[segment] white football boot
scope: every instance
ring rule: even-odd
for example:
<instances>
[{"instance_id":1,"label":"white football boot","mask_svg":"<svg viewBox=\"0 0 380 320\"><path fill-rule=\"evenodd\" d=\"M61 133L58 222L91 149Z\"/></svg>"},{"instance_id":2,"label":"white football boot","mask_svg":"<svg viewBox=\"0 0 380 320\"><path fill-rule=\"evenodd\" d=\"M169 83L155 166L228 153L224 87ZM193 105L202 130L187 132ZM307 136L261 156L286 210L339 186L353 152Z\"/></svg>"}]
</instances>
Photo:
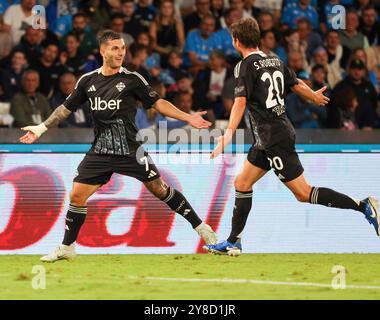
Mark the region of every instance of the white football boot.
<instances>
[{"instance_id":1,"label":"white football boot","mask_svg":"<svg viewBox=\"0 0 380 320\"><path fill-rule=\"evenodd\" d=\"M202 222L199 226L195 228L195 229L199 235L204 241L206 245L212 244L216 244L218 240L217 241L217 237L215 233L209 225Z\"/></svg>"},{"instance_id":2,"label":"white football boot","mask_svg":"<svg viewBox=\"0 0 380 320\"><path fill-rule=\"evenodd\" d=\"M76 255L75 250L75 245L74 243L70 245L69 246L61 244L53 251L47 255L44 256L39 259L43 262L54 262L60 260L70 260L74 259Z\"/></svg>"}]
</instances>

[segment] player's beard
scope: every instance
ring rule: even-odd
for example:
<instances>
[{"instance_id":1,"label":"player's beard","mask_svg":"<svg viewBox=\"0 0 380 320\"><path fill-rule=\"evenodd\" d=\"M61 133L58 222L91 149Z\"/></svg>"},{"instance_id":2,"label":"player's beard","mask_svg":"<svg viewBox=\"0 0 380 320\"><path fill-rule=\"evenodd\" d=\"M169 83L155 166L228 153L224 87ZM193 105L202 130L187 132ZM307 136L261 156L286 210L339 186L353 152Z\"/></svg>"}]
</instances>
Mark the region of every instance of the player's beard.
<instances>
[{"instance_id":1,"label":"player's beard","mask_svg":"<svg viewBox=\"0 0 380 320\"><path fill-rule=\"evenodd\" d=\"M119 63L115 60L117 59L110 57L112 58L107 59L106 61L108 66L112 69L117 69L121 67L122 63L123 62Z\"/></svg>"}]
</instances>

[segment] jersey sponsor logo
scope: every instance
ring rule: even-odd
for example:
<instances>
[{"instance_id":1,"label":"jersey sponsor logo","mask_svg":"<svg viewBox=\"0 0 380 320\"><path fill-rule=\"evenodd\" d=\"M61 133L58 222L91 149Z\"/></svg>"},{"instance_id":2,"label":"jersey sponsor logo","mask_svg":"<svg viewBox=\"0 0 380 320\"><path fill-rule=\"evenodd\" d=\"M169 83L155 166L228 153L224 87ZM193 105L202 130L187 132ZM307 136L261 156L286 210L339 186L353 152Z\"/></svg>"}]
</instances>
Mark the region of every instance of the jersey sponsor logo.
<instances>
[{"instance_id":1,"label":"jersey sponsor logo","mask_svg":"<svg viewBox=\"0 0 380 320\"><path fill-rule=\"evenodd\" d=\"M116 86L117 90L120 92L126 87L124 83L123 82L119 82Z\"/></svg>"},{"instance_id":2,"label":"jersey sponsor logo","mask_svg":"<svg viewBox=\"0 0 380 320\"><path fill-rule=\"evenodd\" d=\"M114 99L110 100L106 101L107 100L103 100L99 97L95 97L93 103L93 101L90 97L90 104L91 110L103 111L104 110L119 110L120 108L120 102L122 101L121 99L113 100Z\"/></svg>"},{"instance_id":3,"label":"jersey sponsor logo","mask_svg":"<svg viewBox=\"0 0 380 320\"><path fill-rule=\"evenodd\" d=\"M95 92L96 90L95 86L93 84L88 90L88 92Z\"/></svg>"},{"instance_id":4,"label":"jersey sponsor logo","mask_svg":"<svg viewBox=\"0 0 380 320\"><path fill-rule=\"evenodd\" d=\"M284 180L285 178L283 175L279 174L278 173L278 177L280 180Z\"/></svg>"}]
</instances>

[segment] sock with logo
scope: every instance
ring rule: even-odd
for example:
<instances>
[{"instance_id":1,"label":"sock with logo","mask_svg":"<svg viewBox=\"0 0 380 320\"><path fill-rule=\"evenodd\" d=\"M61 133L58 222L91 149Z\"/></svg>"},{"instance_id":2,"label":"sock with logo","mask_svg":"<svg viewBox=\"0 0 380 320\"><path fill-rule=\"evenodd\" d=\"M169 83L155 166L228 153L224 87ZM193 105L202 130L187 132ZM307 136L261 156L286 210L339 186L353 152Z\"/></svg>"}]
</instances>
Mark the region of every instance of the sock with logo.
<instances>
[{"instance_id":1,"label":"sock with logo","mask_svg":"<svg viewBox=\"0 0 380 320\"><path fill-rule=\"evenodd\" d=\"M226 240L232 243L236 243L239 239L240 242L241 235L244 228L250 211L252 206L252 191L243 192L236 190L235 195L235 202L232 219L232 229L229 238Z\"/></svg>"},{"instance_id":2,"label":"sock with logo","mask_svg":"<svg viewBox=\"0 0 380 320\"><path fill-rule=\"evenodd\" d=\"M356 200L348 196L327 188L323 188L313 187L310 195L309 202L312 204L318 204L330 207L345 209L351 209L364 213L366 204L359 200Z\"/></svg>"},{"instance_id":3,"label":"sock with logo","mask_svg":"<svg viewBox=\"0 0 380 320\"><path fill-rule=\"evenodd\" d=\"M69 208L65 219L66 221L64 238L62 244L66 245L70 245L76 241L81 227L83 224L86 218L87 210L87 206L75 206L71 204L70 203Z\"/></svg>"},{"instance_id":4,"label":"sock with logo","mask_svg":"<svg viewBox=\"0 0 380 320\"><path fill-rule=\"evenodd\" d=\"M174 211L182 216L191 224L194 229L202 223L202 221L196 213L192 207L182 193L177 190L173 188L169 187L167 195L164 199L160 199L164 202Z\"/></svg>"}]
</instances>

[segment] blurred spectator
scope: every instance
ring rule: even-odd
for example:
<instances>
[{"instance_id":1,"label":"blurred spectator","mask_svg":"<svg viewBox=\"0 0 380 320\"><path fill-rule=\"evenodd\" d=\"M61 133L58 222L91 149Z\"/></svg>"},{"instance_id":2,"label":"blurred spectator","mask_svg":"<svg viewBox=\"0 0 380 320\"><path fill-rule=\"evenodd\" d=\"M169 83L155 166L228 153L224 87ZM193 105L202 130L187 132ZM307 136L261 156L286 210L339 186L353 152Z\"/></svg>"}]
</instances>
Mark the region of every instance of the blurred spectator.
<instances>
[{"instance_id":1,"label":"blurred spectator","mask_svg":"<svg viewBox=\"0 0 380 320\"><path fill-rule=\"evenodd\" d=\"M183 25L181 21L176 18L175 14L174 5L172 0L162 0L160 4L159 11L154 21L151 23L149 33L153 40L153 49L161 55L162 66L166 67L169 53L172 49L176 48L182 51L184 46L185 38Z\"/></svg>"},{"instance_id":2,"label":"blurred spectator","mask_svg":"<svg viewBox=\"0 0 380 320\"><path fill-rule=\"evenodd\" d=\"M205 109L212 110L209 114L209 120L221 119L225 119L227 116L223 105L221 96L222 94L224 84L227 79L233 77L233 73L232 69L227 69L223 51L215 50L210 53L209 60L209 67L199 73L193 84L195 105L200 106Z\"/></svg>"},{"instance_id":3,"label":"blurred spectator","mask_svg":"<svg viewBox=\"0 0 380 320\"><path fill-rule=\"evenodd\" d=\"M1 73L1 80L0 84L4 90L3 95L8 101L13 97L15 93L20 92L22 88L21 83L22 72L23 73L27 66L27 61L25 55L23 51L13 51L11 58L11 64L5 67L5 68Z\"/></svg>"},{"instance_id":4,"label":"blurred spectator","mask_svg":"<svg viewBox=\"0 0 380 320\"><path fill-rule=\"evenodd\" d=\"M149 27L151 23L154 19L156 14L155 8L151 5L151 0L138 0L134 13L135 18L139 23L142 29L142 30L147 31L149 30Z\"/></svg>"},{"instance_id":5,"label":"blurred spectator","mask_svg":"<svg viewBox=\"0 0 380 320\"><path fill-rule=\"evenodd\" d=\"M54 96L50 100L50 105L53 110L60 106L66 99L74 90L77 79L73 73L64 73L59 79L59 89L55 92ZM69 117L64 120L60 122L59 127L91 127L92 125L91 116L89 112L89 106L87 102L80 106L79 106L77 110L69 115Z\"/></svg>"},{"instance_id":6,"label":"blurred spectator","mask_svg":"<svg viewBox=\"0 0 380 320\"><path fill-rule=\"evenodd\" d=\"M122 12L124 15L124 31L125 33L131 35L135 40L139 33L143 31L143 30L139 22L134 15L135 7L134 0L122 0L121 3L121 8Z\"/></svg>"},{"instance_id":7,"label":"blurred spectator","mask_svg":"<svg viewBox=\"0 0 380 320\"><path fill-rule=\"evenodd\" d=\"M343 69L345 69L348 60L351 52L348 48L341 45L338 31L334 30L331 30L327 32L326 37L326 52L327 50L329 64L336 65Z\"/></svg>"},{"instance_id":8,"label":"blurred spectator","mask_svg":"<svg viewBox=\"0 0 380 320\"><path fill-rule=\"evenodd\" d=\"M315 64L312 68L311 79L312 80L311 87L314 91L318 90L323 87L325 86L328 88L326 92L325 90L325 95L328 96L330 95L330 87L326 81L327 77L327 73L324 66L319 64Z\"/></svg>"},{"instance_id":9,"label":"blurred spectator","mask_svg":"<svg viewBox=\"0 0 380 320\"><path fill-rule=\"evenodd\" d=\"M144 70L141 71L143 72L148 71L149 75L148 76L147 74L148 78L153 77L153 78L158 77L161 71L161 57L158 53L153 51L153 40L151 36L150 36L148 32L143 31L138 35L135 43L142 45L146 47L147 55L145 59L143 64Z\"/></svg>"},{"instance_id":10,"label":"blurred spectator","mask_svg":"<svg viewBox=\"0 0 380 320\"><path fill-rule=\"evenodd\" d=\"M280 21L282 6L283 8L283 0L256 0L255 2L255 6L263 11L269 12L273 17L275 23L276 25Z\"/></svg>"},{"instance_id":11,"label":"blurred spectator","mask_svg":"<svg viewBox=\"0 0 380 320\"><path fill-rule=\"evenodd\" d=\"M368 39L362 33L358 31L359 24L359 20L358 15L356 11L348 11L346 14L346 29L340 30L339 33L340 41L342 45L350 49L351 51L357 48L364 48L364 49L368 47Z\"/></svg>"},{"instance_id":12,"label":"blurred spectator","mask_svg":"<svg viewBox=\"0 0 380 320\"><path fill-rule=\"evenodd\" d=\"M86 57L90 54L97 52L98 48L97 40L93 32L86 30L89 28L88 23L88 17L82 13L78 13L73 16L72 25L72 31L65 36L61 40L61 48L64 48L67 43L67 37L70 35L74 35L79 41L80 46L79 47L79 52L81 56Z\"/></svg>"},{"instance_id":13,"label":"blurred spectator","mask_svg":"<svg viewBox=\"0 0 380 320\"><path fill-rule=\"evenodd\" d=\"M357 11L360 18L361 16L362 18L364 10L374 2L376 2L377 1L369 0L357 0L355 1L354 2L354 6L352 6L356 9L356 13Z\"/></svg>"},{"instance_id":14,"label":"blurred spectator","mask_svg":"<svg viewBox=\"0 0 380 320\"><path fill-rule=\"evenodd\" d=\"M190 32L187 36L186 41L184 52L184 63L186 67L190 67L189 70L194 76L201 70L205 69L208 63L209 54L213 49L217 48L217 39L214 32L215 28L215 22L214 18L210 15L203 17L202 22L199 29L194 30Z\"/></svg>"},{"instance_id":15,"label":"blurred spectator","mask_svg":"<svg viewBox=\"0 0 380 320\"><path fill-rule=\"evenodd\" d=\"M283 10L281 22L287 25L289 28L294 29L297 27L297 21L301 18L305 18L310 21L313 30L317 30L319 27L319 20L317 11L310 5L310 0L299 0L297 4L296 2L288 4Z\"/></svg>"},{"instance_id":16,"label":"blurred spectator","mask_svg":"<svg viewBox=\"0 0 380 320\"><path fill-rule=\"evenodd\" d=\"M20 4L14 4L8 7L4 14L3 21L4 19L4 31L10 32L12 38L12 42L14 46L19 43L21 38L24 34L27 27L28 26L32 25L33 21L33 16L32 9L36 4L36 0L22 0Z\"/></svg>"},{"instance_id":17,"label":"blurred spectator","mask_svg":"<svg viewBox=\"0 0 380 320\"><path fill-rule=\"evenodd\" d=\"M111 16L110 20L110 29L115 32L119 33L122 37L127 47L128 47L134 42L134 38L129 34L124 32L124 15L121 13L116 13Z\"/></svg>"},{"instance_id":18,"label":"blurred spectator","mask_svg":"<svg viewBox=\"0 0 380 320\"><path fill-rule=\"evenodd\" d=\"M260 48L266 55L273 56L277 56L275 52L274 51L276 48L276 39L273 31L268 30L268 31L261 32L260 37Z\"/></svg>"},{"instance_id":19,"label":"blurred spectator","mask_svg":"<svg viewBox=\"0 0 380 320\"><path fill-rule=\"evenodd\" d=\"M340 94L343 90L343 93L351 89L353 89L358 102L358 106L355 110L355 117L358 128L372 128L376 126L378 119L376 113L376 94L375 89L369 81L365 79L365 64L360 60L351 60L348 70L348 76L336 85L331 94L330 108L335 108L337 107L336 103L340 101L336 96L341 96Z\"/></svg>"},{"instance_id":20,"label":"blurred spectator","mask_svg":"<svg viewBox=\"0 0 380 320\"><path fill-rule=\"evenodd\" d=\"M362 12L361 22L360 26L360 30L363 35L367 37L370 46L380 44L380 22L376 21L376 16L377 14L374 6L370 5L364 8Z\"/></svg>"},{"instance_id":21,"label":"blurred spectator","mask_svg":"<svg viewBox=\"0 0 380 320\"><path fill-rule=\"evenodd\" d=\"M370 81L375 88L379 87L378 86L378 83L376 71L375 69L368 69L368 61L366 53L366 51L362 49L358 48L352 52L351 58L350 62L352 60L358 59L362 61L366 67L366 79Z\"/></svg>"},{"instance_id":22,"label":"blurred spectator","mask_svg":"<svg viewBox=\"0 0 380 320\"><path fill-rule=\"evenodd\" d=\"M130 52L132 57L131 61L126 65L127 69L131 71L136 71L141 74L144 78L148 80L150 79L150 75L148 71L144 66L145 63L148 56L148 51L146 46L136 42L132 44L130 48Z\"/></svg>"},{"instance_id":23,"label":"blurred spectator","mask_svg":"<svg viewBox=\"0 0 380 320\"><path fill-rule=\"evenodd\" d=\"M43 48L41 56L35 64L30 66L31 68L35 70L39 73L39 77L40 83L39 91L49 99L54 94L54 90L58 87L58 80L61 75L65 72L65 68L61 64L57 63L57 59L59 55L59 50L58 45L53 43L47 45Z\"/></svg>"},{"instance_id":24,"label":"blurred spectator","mask_svg":"<svg viewBox=\"0 0 380 320\"><path fill-rule=\"evenodd\" d=\"M80 45L80 41L76 34L69 33L65 38L66 39L65 50L61 52L59 59L61 64L65 67L67 71L74 73L77 76L83 73L86 66L86 59L83 55L79 50Z\"/></svg>"},{"instance_id":25,"label":"blurred spectator","mask_svg":"<svg viewBox=\"0 0 380 320\"><path fill-rule=\"evenodd\" d=\"M333 128L347 130L354 130L359 128L357 122L356 115L356 111L358 107L358 101L356 97L355 92L352 88L348 88L345 90L341 90L336 92L332 95L330 103L327 108L328 108L328 113L327 124L329 128ZM364 130L367 127L363 127Z\"/></svg>"},{"instance_id":26,"label":"blurred spectator","mask_svg":"<svg viewBox=\"0 0 380 320\"><path fill-rule=\"evenodd\" d=\"M0 82L0 127L11 127L12 124L14 120L13 116L10 113L10 103L7 98L4 94L4 89Z\"/></svg>"},{"instance_id":27,"label":"blurred spectator","mask_svg":"<svg viewBox=\"0 0 380 320\"><path fill-rule=\"evenodd\" d=\"M244 18L249 18L251 17L249 13L248 12L244 10L244 1L242 0L228 0L229 4L229 8L237 11L239 16L239 19ZM224 17L222 17L221 20L221 27L223 28L227 28L228 26L226 22Z\"/></svg>"},{"instance_id":28,"label":"blurred spectator","mask_svg":"<svg viewBox=\"0 0 380 320\"><path fill-rule=\"evenodd\" d=\"M299 36L300 41L304 43L304 46L306 46L306 58L310 61L312 53L313 53L315 49L323 45L323 42L321 36L316 32L312 31L312 27L310 21L305 18L301 18L297 20L297 29Z\"/></svg>"},{"instance_id":29,"label":"blurred spectator","mask_svg":"<svg viewBox=\"0 0 380 320\"><path fill-rule=\"evenodd\" d=\"M114 13L118 12L122 12L122 4L121 4L124 0L120 1L118 0L114 1L102 0L87 0L83 1L80 1L80 11L86 14L90 18L89 25L90 29L93 30L94 34L105 28L110 22L110 16ZM115 11L114 5L119 8Z\"/></svg>"},{"instance_id":30,"label":"blurred spectator","mask_svg":"<svg viewBox=\"0 0 380 320\"><path fill-rule=\"evenodd\" d=\"M188 92L193 95L194 92L193 87L193 79L190 74L183 73L180 77L177 82L176 85L170 87L167 92L167 99L172 102L173 102L175 95L180 92Z\"/></svg>"},{"instance_id":31,"label":"blurred spectator","mask_svg":"<svg viewBox=\"0 0 380 320\"><path fill-rule=\"evenodd\" d=\"M262 10L254 5L256 0L244 0L244 9L248 14L256 19L258 19L259 15L260 14Z\"/></svg>"},{"instance_id":32,"label":"blurred spectator","mask_svg":"<svg viewBox=\"0 0 380 320\"><path fill-rule=\"evenodd\" d=\"M175 85L182 75L187 75L187 71L181 67L183 66L182 65L183 61L181 52L175 49L169 53L168 63L167 68L161 71L158 77L164 84L165 86L169 87Z\"/></svg>"},{"instance_id":33,"label":"blurred spectator","mask_svg":"<svg viewBox=\"0 0 380 320\"><path fill-rule=\"evenodd\" d=\"M224 16L226 27L222 28L218 31L215 34L217 45L216 43L217 48L223 51L226 57L226 61L229 65L234 66L241 58L239 54L234 47L232 41L232 37L230 33L229 28L231 24L237 22L240 18L240 13L235 9L230 8L225 11Z\"/></svg>"},{"instance_id":34,"label":"blurred spectator","mask_svg":"<svg viewBox=\"0 0 380 320\"><path fill-rule=\"evenodd\" d=\"M185 17L184 20L185 33L188 34L191 30L200 28L201 22L205 16L213 15L212 14L210 10L210 0L196 0L195 2L195 6L196 10Z\"/></svg>"},{"instance_id":35,"label":"blurred spectator","mask_svg":"<svg viewBox=\"0 0 380 320\"><path fill-rule=\"evenodd\" d=\"M210 10L215 20L216 25L215 29L218 30L221 28L221 20L224 16L225 15L225 11L224 0L211 0L211 5Z\"/></svg>"},{"instance_id":36,"label":"blurred spectator","mask_svg":"<svg viewBox=\"0 0 380 320\"><path fill-rule=\"evenodd\" d=\"M305 63L307 63L306 52L307 47L307 43L303 41L300 40L300 37L298 31L289 29L284 32L285 48L285 52L288 54L294 52L299 52L302 56ZM287 56L285 59L283 59L285 63L287 60ZM280 54L280 58L282 58Z\"/></svg>"},{"instance_id":37,"label":"blurred spectator","mask_svg":"<svg viewBox=\"0 0 380 320\"><path fill-rule=\"evenodd\" d=\"M305 71L305 61L304 57L301 52L297 51L292 51L288 53L288 66L297 74L301 72L301 71Z\"/></svg>"},{"instance_id":38,"label":"blurred spectator","mask_svg":"<svg viewBox=\"0 0 380 320\"><path fill-rule=\"evenodd\" d=\"M14 50L23 51L28 61L29 65L32 65L36 63L41 53L42 49L42 36L43 34L41 29L34 29L31 25L26 27L25 35L21 38L21 42L16 46L15 46Z\"/></svg>"},{"instance_id":39,"label":"blurred spectator","mask_svg":"<svg viewBox=\"0 0 380 320\"><path fill-rule=\"evenodd\" d=\"M367 66L368 70L373 70L376 75L378 86L377 91L380 95L380 43L378 44L370 47L366 49L367 59Z\"/></svg>"},{"instance_id":40,"label":"blurred spectator","mask_svg":"<svg viewBox=\"0 0 380 320\"><path fill-rule=\"evenodd\" d=\"M309 101L305 100L295 93L291 92L285 97L286 112L290 120L295 128L319 128L323 127L326 120L326 108L318 106L314 104ZM309 86L311 87L312 85L309 74L306 72L302 72L297 76L301 79Z\"/></svg>"},{"instance_id":41,"label":"blurred spectator","mask_svg":"<svg viewBox=\"0 0 380 320\"><path fill-rule=\"evenodd\" d=\"M335 64L329 64L328 61L328 57L326 49L323 47L318 47L313 53L312 65L318 64L323 66L325 69L327 76L327 81L328 85L332 88L342 79L342 73L339 65Z\"/></svg>"},{"instance_id":42,"label":"blurred spectator","mask_svg":"<svg viewBox=\"0 0 380 320\"><path fill-rule=\"evenodd\" d=\"M33 70L26 70L22 76L22 85L23 91L15 94L11 101L11 113L14 118L13 127L23 127L29 125L37 125L46 120L51 113L51 109L48 101L46 97L37 91L39 84L39 76L37 71Z\"/></svg>"},{"instance_id":43,"label":"blurred spectator","mask_svg":"<svg viewBox=\"0 0 380 320\"><path fill-rule=\"evenodd\" d=\"M55 32L56 34L63 35L71 31L72 25L72 16L78 12L78 6L79 0L49 0L49 4L46 8L46 13L47 19L49 23L49 29Z\"/></svg>"},{"instance_id":44,"label":"blurred spectator","mask_svg":"<svg viewBox=\"0 0 380 320\"><path fill-rule=\"evenodd\" d=\"M6 31L7 29L3 22L3 17L4 16L0 15L0 45L1 43L0 50L0 60L1 60L9 55L13 46L12 39L10 32Z\"/></svg>"}]
</instances>

